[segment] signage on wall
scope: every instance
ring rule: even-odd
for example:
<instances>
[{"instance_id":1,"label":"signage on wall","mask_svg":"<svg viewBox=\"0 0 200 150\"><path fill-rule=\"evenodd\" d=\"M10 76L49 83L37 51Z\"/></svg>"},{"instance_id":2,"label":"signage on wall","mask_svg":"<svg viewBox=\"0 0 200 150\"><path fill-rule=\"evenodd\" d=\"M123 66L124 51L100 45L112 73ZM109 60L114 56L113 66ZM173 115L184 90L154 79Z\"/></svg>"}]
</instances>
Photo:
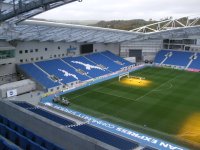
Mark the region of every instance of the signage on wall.
<instances>
[{"instance_id":1,"label":"signage on wall","mask_svg":"<svg viewBox=\"0 0 200 150\"><path fill-rule=\"evenodd\" d=\"M76 51L78 49L75 47L71 47L73 48L67 48L67 51Z\"/></svg>"},{"instance_id":2,"label":"signage on wall","mask_svg":"<svg viewBox=\"0 0 200 150\"><path fill-rule=\"evenodd\" d=\"M172 143L165 141L161 139L155 138L148 135L143 134L139 132L125 128L115 124L102 120L88 115L74 110L69 108L64 107L50 102L44 102L45 105L50 106L58 110L60 110L66 112L70 114L81 118L87 121L87 123L98 128L105 130L106 132L110 132L114 134L125 138L130 140L135 141L142 144L143 145L149 146L157 149L166 150L188 150L188 149Z\"/></svg>"},{"instance_id":3,"label":"signage on wall","mask_svg":"<svg viewBox=\"0 0 200 150\"><path fill-rule=\"evenodd\" d=\"M11 90L8 90L7 93L7 97L10 97L17 96L17 90L15 89Z\"/></svg>"}]
</instances>

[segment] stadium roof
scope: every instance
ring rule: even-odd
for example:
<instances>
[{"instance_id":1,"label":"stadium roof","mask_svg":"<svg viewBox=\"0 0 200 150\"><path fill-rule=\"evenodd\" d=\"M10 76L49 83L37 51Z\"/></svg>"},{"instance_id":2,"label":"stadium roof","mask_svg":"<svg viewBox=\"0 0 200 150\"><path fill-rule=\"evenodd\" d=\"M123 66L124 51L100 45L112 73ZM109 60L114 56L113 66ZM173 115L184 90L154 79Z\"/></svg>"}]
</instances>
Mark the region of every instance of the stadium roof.
<instances>
[{"instance_id":1,"label":"stadium roof","mask_svg":"<svg viewBox=\"0 0 200 150\"><path fill-rule=\"evenodd\" d=\"M179 28L175 28L168 30L158 31L160 32L147 33L145 37L148 38L146 37L151 38L160 38L164 39L169 38L188 38L190 36L199 36L200 38L200 27L199 25L197 26L183 27Z\"/></svg>"},{"instance_id":2,"label":"stadium roof","mask_svg":"<svg viewBox=\"0 0 200 150\"><path fill-rule=\"evenodd\" d=\"M82 1L80 0L0 0L0 23L4 23L15 24L29 18L34 16L38 14L60 6L63 5L73 2L78 1Z\"/></svg>"},{"instance_id":3,"label":"stadium roof","mask_svg":"<svg viewBox=\"0 0 200 150\"><path fill-rule=\"evenodd\" d=\"M15 40L21 40L28 41L37 40L42 42L47 41L52 41L57 42L62 41L69 42L73 42L102 43L115 43L127 41L139 38L145 34L141 33L135 33L128 31L112 29L95 27L86 26L78 25L73 25L61 23L50 22L42 21L28 20L19 24L12 28L8 28L7 30L3 30L1 33L0 39L4 39L8 41Z\"/></svg>"},{"instance_id":4,"label":"stadium roof","mask_svg":"<svg viewBox=\"0 0 200 150\"><path fill-rule=\"evenodd\" d=\"M196 36L200 36L200 19L199 15L197 16L191 16L183 17L176 19L171 18L167 20L165 20L151 24L144 26L131 30L132 32L145 33L145 36L141 38L145 39L149 39L154 38L158 39L171 38L187 38L194 35Z\"/></svg>"},{"instance_id":5,"label":"stadium roof","mask_svg":"<svg viewBox=\"0 0 200 150\"><path fill-rule=\"evenodd\" d=\"M156 39L177 38L187 38L194 35L196 36L200 36L200 25L192 26L178 27L154 32L146 33L134 32L114 29L106 28L95 27L79 25L75 25L62 23L49 22L45 21L27 20L11 28L4 29L0 30L0 38L9 41L15 40L30 41L35 40L43 42L46 41L50 41L57 42L61 41L68 42L93 43L117 43L127 41L139 40L150 39Z\"/></svg>"},{"instance_id":6,"label":"stadium roof","mask_svg":"<svg viewBox=\"0 0 200 150\"><path fill-rule=\"evenodd\" d=\"M77 1L81 2L83 0L0 0L0 39L8 41L16 40L29 41L35 40L43 42L44 41L50 41L57 42L62 41L69 42L92 43L117 43L127 41L139 40L150 39L178 38L187 38L192 35L200 36L200 18L198 17L193 18L185 17L177 19L172 19L166 20L152 24L128 31L112 29L95 27L84 26L80 25L73 25L62 23L58 23L45 21L41 21L31 20L23 21L38 14L56 7L73 2Z\"/></svg>"}]
</instances>

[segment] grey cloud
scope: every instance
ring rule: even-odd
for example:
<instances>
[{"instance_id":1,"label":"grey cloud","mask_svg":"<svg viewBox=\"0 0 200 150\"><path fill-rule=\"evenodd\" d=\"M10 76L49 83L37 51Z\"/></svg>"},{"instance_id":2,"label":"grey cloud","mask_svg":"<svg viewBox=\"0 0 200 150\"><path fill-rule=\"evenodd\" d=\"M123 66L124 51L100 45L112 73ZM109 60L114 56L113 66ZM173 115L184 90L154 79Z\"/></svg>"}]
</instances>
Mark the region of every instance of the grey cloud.
<instances>
[{"instance_id":1,"label":"grey cloud","mask_svg":"<svg viewBox=\"0 0 200 150\"><path fill-rule=\"evenodd\" d=\"M75 2L55 9L42 14L35 17L42 18L52 19L71 20L102 20L125 19L133 19L137 18L150 19L148 18L158 19L169 16L178 17L190 15L199 13L200 0L191 0L187 1L183 0L83 0L83 2L81 3Z\"/></svg>"}]
</instances>

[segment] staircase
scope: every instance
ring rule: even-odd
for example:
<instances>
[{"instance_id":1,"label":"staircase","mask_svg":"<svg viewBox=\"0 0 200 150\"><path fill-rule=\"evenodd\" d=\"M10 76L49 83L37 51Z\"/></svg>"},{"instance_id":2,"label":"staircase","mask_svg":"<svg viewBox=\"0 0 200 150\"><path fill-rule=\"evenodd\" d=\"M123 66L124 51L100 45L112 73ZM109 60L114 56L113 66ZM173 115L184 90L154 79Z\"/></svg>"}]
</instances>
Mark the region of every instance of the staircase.
<instances>
[{"instance_id":1,"label":"staircase","mask_svg":"<svg viewBox=\"0 0 200 150\"><path fill-rule=\"evenodd\" d=\"M82 70L80 69L78 69L68 63L62 59L60 58L61 61L72 68L73 68L77 71L76 72L82 75L86 76L91 79L93 77L91 77L86 73Z\"/></svg>"},{"instance_id":2,"label":"staircase","mask_svg":"<svg viewBox=\"0 0 200 150\"><path fill-rule=\"evenodd\" d=\"M196 53L190 57L190 61L187 65L185 69L188 69L189 67L196 58L197 60L198 55L197 57L197 53Z\"/></svg>"},{"instance_id":3,"label":"staircase","mask_svg":"<svg viewBox=\"0 0 200 150\"><path fill-rule=\"evenodd\" d=\"M97 66L103 68L107 68L103 66L104 65L98 64L84 56L82 56L91 62L95 64L97 64ZM111 72L108 68L107 70L112 73L112 70Z\"/></svg>"},{"instance_id":4,"label":"staircase","mask_svg":"<svg viewBox=\"0 0 200 150\"><path fill-rule=\"evenodd\" d=\"M50 76L50 74L49 74L41 68L35 63L32 64L36 67L48 76Z\"/></svg>"},{"instance_id":5,"label":"staircase","mask_svg":"<svg viewBox=\"0 0 200 150\"><path fill-rule=\"evenodd\" d=\"M64 85L60 80L61 79L56 80L56 81L52 79L52 75L49 74L41 68L35 63L32 64L36 67L48 76L48 78L54 82L58 82L59 84ZM57 77L56 76L56 78L57 78Z\"/></svg>"},{"instance_id":6,"label":"staircase","mask_svg":"<svg viewBox=\"0 0 200 150\"><path fill-rule=\"evenodd\" d=\"M100 54L105 57L119 65L124 65L122 62L114 60L111 58L101 53Z\"/></svg>"},{"instance_id":7,"label":"staircase","mask_svg":"<svg viewBox=\"0 0 200 150\"><path fill-rule=\"evenodd\" d=\"M167 53L165 56L166 58L159 64L161 65L170 57L174 54L171 52Z\"/></svg>"}]
</instances>

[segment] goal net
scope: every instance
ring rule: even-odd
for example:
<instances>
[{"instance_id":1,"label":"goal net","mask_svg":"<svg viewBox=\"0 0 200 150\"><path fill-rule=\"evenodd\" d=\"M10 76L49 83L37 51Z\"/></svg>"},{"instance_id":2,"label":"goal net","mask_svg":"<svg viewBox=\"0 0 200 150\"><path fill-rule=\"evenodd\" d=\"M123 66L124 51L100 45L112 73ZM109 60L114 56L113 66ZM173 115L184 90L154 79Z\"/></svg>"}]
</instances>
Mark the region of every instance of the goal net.
<instances>
[{"instance_id":1,"label":"goal net","mask_svg":"<svg viewBox=\"0 0 200 150\"><path fill-rule=\"evenodd\" d=\"M119 80L120 82L122 78L125 77L132 79L134 79L145 80L145 78L144 77L136 76L129 75L129 72L125 73L119 75Z\"/></svg>"},{"instance_id":2,"label":"goal net","mask_svg":"<svg viewBox=\"0 0 200 150\"><path fill-rule=\"evenodd\" d=\"M129 72L125 72L127 73L120 74L119 77L119 81L122 79L120 78L127 77L129 78Z\"/></svg>"}]
</instances>

